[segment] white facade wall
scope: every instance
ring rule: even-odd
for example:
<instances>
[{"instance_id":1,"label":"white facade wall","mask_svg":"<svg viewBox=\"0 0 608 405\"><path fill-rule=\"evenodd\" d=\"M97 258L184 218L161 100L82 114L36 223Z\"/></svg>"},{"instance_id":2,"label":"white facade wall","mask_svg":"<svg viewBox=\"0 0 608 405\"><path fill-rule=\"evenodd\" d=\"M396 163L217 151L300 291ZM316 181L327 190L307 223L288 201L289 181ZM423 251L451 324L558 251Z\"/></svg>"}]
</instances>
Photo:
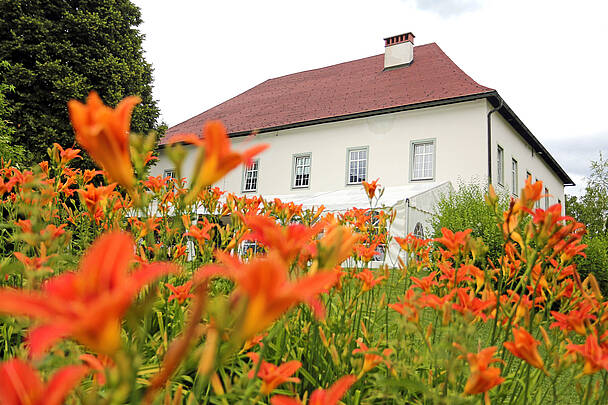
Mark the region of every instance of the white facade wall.
<instances>
[{"instance_id":1,"label":"white facade wall","mask_svg":"<svg viewBox=\"0 0 608 405\"><path fill-rule=\"evenodd\" d=\"M410 180L412 141L434 140L435 150L434 182L451 181L456 188L460 182L478 181L483 184L487 179L487 112L493 107L484 99L466 102L308 126L260 134L255 137L244 137L232 138L234 149L243 150L259 143L268 143L271 147L259 155L257 191L251 194L269 195L288 194L304 194L339 190L361 186L347 184L347 152L349 148L364 147L368 149L368 181L380 178L379 182L386 186L398 186L417 182ZM545 162L499 113L493 113L492 118L492 176L496 190L516 195L524 185L527 172L531 173L534 180L542 180L552 196L548 199L551 205L559 202L564 203L564 188L561 180ZM293 188L294 155L310 153L312 162L309 188ZM215 185L227 191L243 195L243 182L244 168L240 166ZM162 175L165 169L172 169L172 165L161 148L158 164L152 168L152 176ZM499 145L504 151L504 184L498 184L497 161L497 149ZM196 157L196 153L189 153L182 169L182 176L190 177ZM518 161L518 190L512 190L511 159ZM544 200L540 205L544 209Z\"/></svg>"},{"instance_id":2,"label":"white facade wall","mask_svg":"<svg viewBox=\"0 0 608 405\"><path fill-rule=\"evenodd\" d=\"M461 103L315 125L262 134L254 138L246 137L233 138L233 146L241 151L258 143L268 143L271 147L259 156L258 188L255 194L269 195L278 194L292 194L331 191L353 187L362 187L358 185L347 185L347 149L355 147L366 147L368 151L368 181L380 178L380 183L386 186L397 186L411 183L410 174L412 141L433 139L435 143L435 166L433 182L451 181L457 185L458 180L469 181L473 178L484 178L487 169L486 132L486 100L476 100ZM312 158L310 184L309 188L292 188L293 155L310 152ZM216 185L229 192L242 193L244 167L238 167ZM159 162L152 170L152 175L162 175L164 170L172 167L161 149ZM195 154L190 152L185 162L182 175L189 176L193 169Z\"/></svg>"},{"instance_id":3,"label":"white facade wall","mask_svg":"<svg viewBox=\"0 0 608 405\"><path fill-rule=\"evenodd\" d=\"M527 172L531 173L533 181L541 180L549 193L549 206L561 202L563 210L565 200L563 182L557 175L545 162L541 155L534 153L532 148L512 127L499 113L492 113L492 119L492 179L496 190L506 192L516 196L520 193L520 189L524 186ZM504 151L504 184L500 185L498 181L497 156L499 145ZM512 183L512 158L518 162L518 190L513 190ZM543 198L540 202L540 208L545 208L545 202ZM487 112L493 108L490 104L486 103Z\"/></svg>"}]
</instances>

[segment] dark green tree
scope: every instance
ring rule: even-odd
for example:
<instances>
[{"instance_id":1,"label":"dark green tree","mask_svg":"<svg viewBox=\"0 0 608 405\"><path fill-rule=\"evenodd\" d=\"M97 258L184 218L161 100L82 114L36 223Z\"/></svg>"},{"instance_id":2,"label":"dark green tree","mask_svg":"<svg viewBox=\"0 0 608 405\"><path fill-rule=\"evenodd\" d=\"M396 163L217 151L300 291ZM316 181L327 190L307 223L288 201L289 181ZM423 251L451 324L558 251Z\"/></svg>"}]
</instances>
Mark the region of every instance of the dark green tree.
<instances>
[{"instance_id":1,"label":"dark green tree","mask_svg":"<svg viewBox=\"0 0 608 405\"><path fill-rule=\"evenodd\" d=\"M142 23L140 9L128 0L0 0L0 61L8 61L8 68L2 72L4 84L15 90L4 94L11 109L6 120L14 127L13 142L26 148L28 162L33 163L46 158L46 149L56 142L64 146L74 145L74 135L69 122L66 104L72 98L83 100L91 90L96 90L107 105L115 106L123 97L134 94L142 97L142 103L135 109L131 129L136 132L146 132L157 128L159 112L156 102L152 97L152 67L145 60L142 47L143 36L136 28Z\"/></svg>"},{"instance_id":2,"label":"dark green tree","mask_svg":"<svg viewBox=\"0 0 608 405\"><path fill-rule=\"evenodd\" d=\"M10 121L9 120L12 110L6 99L6 94L15 90L14 88L3 82L3 74L9 67L8 61L0 61L0 157L4 159L5 162L11 161L11 165L19 166L22 162L24 155L24 148L18 145L14 145L13 137L15 130Z\"/></svg>"}]
</instances>

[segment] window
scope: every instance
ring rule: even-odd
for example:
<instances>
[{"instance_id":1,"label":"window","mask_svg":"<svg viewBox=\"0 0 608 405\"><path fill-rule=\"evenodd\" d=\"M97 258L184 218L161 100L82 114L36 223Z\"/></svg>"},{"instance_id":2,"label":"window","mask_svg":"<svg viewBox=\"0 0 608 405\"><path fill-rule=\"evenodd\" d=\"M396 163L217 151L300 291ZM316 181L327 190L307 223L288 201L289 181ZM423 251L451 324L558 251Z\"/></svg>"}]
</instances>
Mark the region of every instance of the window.
<instances>
[{"instance_id":1,"label":"window","mask_svg":"<svg viewBox=\"0 0 608 405\"><path fill-rule=\"evenodd\" d=\"M532 181L532 176L531 172L527 171L526 172L526 179L528 179L529 177L530 181Z\"/></svg>"},{"instance_id":2,"label":"window","mask_svg":"<svg viewBox=\"0 0 608 405\"><path fill-rule=\"evenodd\" d=\"M241 245L240 253L242 257L250 257L264 252L264 247L256 241L252 240L244 240Z\"/></svg>"},{"instance_id":3,"label":"window","mask_svg":"<svg viewBox=\"0 0 608 405\"><path fill-rule=\"evenodd\" d=\"M386 254L386 245L384 244L380 244L376 246L375 250L375 254L372 258L372 262L384 262Z\"/></svg>"},{"instance_id":4,"label":"window","mask_svg":"<svg viewBox=\"0 0 608 405\"><path fill-rule=\"evenodd\" d=\"M434 177L434 141L423 141L419 142L417 141L412 143L411 152L412 153L411 160L412 164L411 171L411 180L432 180Z\"/></svg>"},{"instance_id":5,"label":"window","mask_svg":"<svg viewBox=\"0 0 608 405\"><path fill-rule=\"evenodd\" d=\"M549 208L549 192L548 188L545 187L544 190L544 195L545 193L544 200L545 210Z\"/></svg>"},{"instance_id":6,"label":"window","mask_svg":"<svg viewBox=\"0 0 608 405\"><path fill-rule=\"evenodd\" d=\"M294 174L293 175L293 188L304 188L309 187L310 181L311 157L310 153L305 155L298 155L294 156L293 165Z\"/></svg>"},{"instance_id":7,"label":"window","mask_svg":"<svg viewBox=\"0 0 608 405\"><path fill-rule=\"evenodd\" d=\"M355 149L348 149L348 163L347 184L359 184L367 179L367 156L368 152L367 148L359 148Z\"/></svg>"},{"instance_id":8,"label":"window","mask_svg":"<svg viewBox=\"0 0 608 405\"><path fill-rule=\"evenodd\" d=\"M519 189L518 180L518 164L517 160L513 159L512 160L512 194L517 195Z\"/></svg>"},{"instance_id":9,"label":"window","mask_svg":"<svg viewBox=\"0 0 608 405\"><path fill-rule=\"evenodd\" d=\"M504 185L504 151L502 147L498 145L497 150L497 181L499 185Z\"/></svg>"},{"instance_id":10,"label":"window","mask_svg":"<svg viewBox=\"0 0 608 405\"><path fill-rule=\"evenodd\" d=\"M244 176L244 180L243 191L248 192L257 191L258 170L259 164L259 160L254 160L251 165L250 165L245 168Z\"/></svg>"},{"instance_id":11,"label":"window","mask_svg":"<svg viewBox=\"0 0 608 405\"><path fill-rule=\"evenodd\" d=\"M415 237L420 239L424 239L424 229L422 223L418 222L419 223L416 223L413 233Z\"/></svg>"},{"instance_id":12,"label":"window","mask_svg":"<svg viewBox=\"0 0 608 405\"><path fill-rule=\"evenodd\" d=\"M168 177L174 179L176 178L176 173L175 169L165 169L163 173L163 177Z\"/></svg>"}]
</instances>

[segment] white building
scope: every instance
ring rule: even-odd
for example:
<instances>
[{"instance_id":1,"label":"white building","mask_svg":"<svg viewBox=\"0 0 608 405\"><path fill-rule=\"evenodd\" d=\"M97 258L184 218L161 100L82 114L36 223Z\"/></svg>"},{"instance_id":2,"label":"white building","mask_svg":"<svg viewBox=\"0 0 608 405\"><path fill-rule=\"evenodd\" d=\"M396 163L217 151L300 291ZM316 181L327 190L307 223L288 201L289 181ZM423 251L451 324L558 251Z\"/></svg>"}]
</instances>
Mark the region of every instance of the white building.
<instances>
[{"instance_id":1,"label":"white building","mask_svg":"<svg viewBox=\"0 0 608 405\"><path fill-rule=\"evenodd\" d=\"M231 192L279 196L286 200L319 201L322 194L354 189L361 190L361 181L380 178L380 183L389 189L402 187L425 191L447 182L457 185L458 180L489 179L497 189L517 195L528 174L535 180L542 180L550 197L542 205L564 201L564 186L573 185L573 181L503 100L495 90L478 84L453 63L435 43L413 47L414 35L409 33L385 38L385 53L378 55L268 80L237 96L169 129L160 143L159 162L152 171L153 176L174 170L163 148L171 136L181 133L200 133L206 120L221 120L226 126L235 148L247 148L258 142L270 144L270 148L261 154L252 167L235 169L216 186ZM190 153L181 172L186 176L191 172L195 155ZM255 129L259 134L253 139L248 136ZM413 224L404 231L413 231ZM431 207L420 207L429 212Z\"/></svg>"}]
</instances>

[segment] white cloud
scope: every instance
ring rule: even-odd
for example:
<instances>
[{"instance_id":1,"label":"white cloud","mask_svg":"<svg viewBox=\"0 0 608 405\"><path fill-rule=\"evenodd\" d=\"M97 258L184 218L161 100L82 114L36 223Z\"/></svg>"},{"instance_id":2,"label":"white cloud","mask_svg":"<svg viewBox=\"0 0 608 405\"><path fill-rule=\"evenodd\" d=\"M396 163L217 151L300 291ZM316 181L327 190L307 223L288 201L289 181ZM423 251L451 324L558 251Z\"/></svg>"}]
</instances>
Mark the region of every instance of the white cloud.
<instances>
[{"instance_id":1,"label":"white cloud","mask_svg":"<svg viewBox=\"0 0 608 405\"><path fill-rule=\"evenodd\" d=\"M482 6L481 0L415 0L416 7L422 10L434 12L443 17L448 17L457 16L464 13L479 10Z\"/></svg>"}]
</instances>

